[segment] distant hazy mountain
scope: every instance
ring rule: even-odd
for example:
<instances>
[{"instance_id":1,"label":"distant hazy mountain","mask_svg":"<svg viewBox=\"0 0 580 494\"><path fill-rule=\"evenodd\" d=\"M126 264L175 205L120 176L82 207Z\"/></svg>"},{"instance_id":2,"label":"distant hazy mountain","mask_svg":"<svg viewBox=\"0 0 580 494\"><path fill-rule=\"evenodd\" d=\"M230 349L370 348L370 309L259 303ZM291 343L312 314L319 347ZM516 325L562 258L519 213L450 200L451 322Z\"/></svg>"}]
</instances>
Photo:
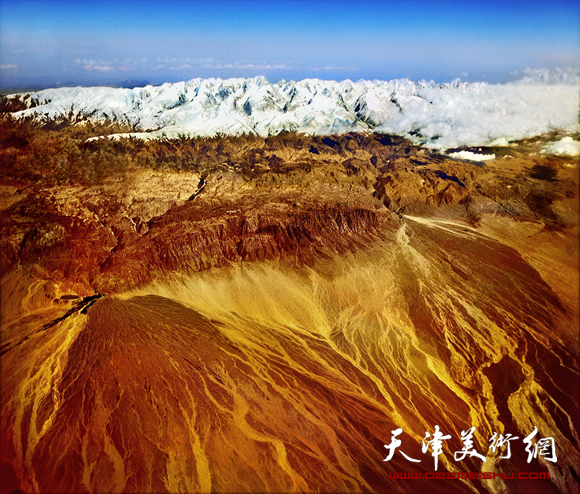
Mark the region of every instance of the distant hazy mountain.
<instances>
[{"instance_id":1,"label":"distant hazy mountain","mask_svg":"<svg viewBox=\"0 0 580 494\"><path fill-rule=\"evenodd\" d=\"M15 117L41 121L109 120L132 125L137 132L131 135L153 138L187 135L191 137L253 133L265 136L291 131L309 134L336 134L354 131L372 131L404 135L416 142L439 148L447 148L464 145L505 144L508 140L524 138L555 129L577 130L578 90L573 77L557 78L533 73L516 83L500 85L481 83L464 83L458 80L448 84L409 80L340 82L309 79L298 81L270 83L263 77L247 79L194 79L189 81L137 88L80 87L51 89L9 96L25 109L14 113Z\"/></svg>"}]
</instances>

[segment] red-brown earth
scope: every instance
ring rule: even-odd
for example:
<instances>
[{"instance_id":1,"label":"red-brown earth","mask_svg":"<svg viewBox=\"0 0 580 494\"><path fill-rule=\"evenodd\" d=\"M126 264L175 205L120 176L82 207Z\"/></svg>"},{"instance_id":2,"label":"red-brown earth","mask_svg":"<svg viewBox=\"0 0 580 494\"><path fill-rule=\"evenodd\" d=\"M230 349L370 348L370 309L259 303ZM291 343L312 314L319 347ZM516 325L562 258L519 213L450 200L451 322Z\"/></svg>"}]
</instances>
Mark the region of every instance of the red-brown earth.
<instances>
[{"instance_id":1,"label":"red-brown earth","mask_svg":"<svg viewBox=\"0 0 580 494\"><path fill-rule=\"evenodd\" d=\"M578 294L578 163L575 159L542 155L539 150L556 134L482 151L497 156L484 164L455 160L416 146L399 137L358 134L318 137L287 134L266 139L251 137L156 142L85 140L104 129L83 127L44 131L6 121L2 130L0 202L2 291L1 390L1 492L539 492L578 492L579 439ZM395 480L396 472L433 473L434 457L420 449L423 438L437 426L452 438L444 442L437 472L548 472L552 480ZM538 438L555 438L557 463L540 456L529 463L523 440L537 426ZM473 447L487 459L453 457L463 446L460 432L476 426ZM489 447L493 432L515 435L509 460ZM384 461L393 430L402 428L401 445L390 461ZM411 463L399 451L421 462Z\"/></svg>"}]
</instances>

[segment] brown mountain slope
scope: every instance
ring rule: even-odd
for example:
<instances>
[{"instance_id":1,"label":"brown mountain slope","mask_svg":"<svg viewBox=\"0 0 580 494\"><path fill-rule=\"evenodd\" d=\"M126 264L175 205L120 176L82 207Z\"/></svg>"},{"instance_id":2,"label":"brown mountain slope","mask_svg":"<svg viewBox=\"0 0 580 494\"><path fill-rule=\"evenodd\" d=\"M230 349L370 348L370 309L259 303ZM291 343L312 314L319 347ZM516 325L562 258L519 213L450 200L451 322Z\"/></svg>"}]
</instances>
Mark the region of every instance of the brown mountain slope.
<instances>
[{"instance_id":1,"label":"brown mountain slope","mask_svg":"<svg viewBox=\"0 0 580 494\"><path fill-rule=\"evenodd\" d=\"M58 131L19 128L10 122L3 131L0 247L2 254L2 390L1 456L2 492L351 492L577 492L579 454L578 277L578 162L540 154L540 149L549 136L483 152L497 156L484 164L454 160L414 146L399 137L370 135L314 137L287 134L275 137L156 142L85 140L92 132L71 128ZM444 445L438 468L446 480L400 480L400 471L424 476L435 471L433 455L421 451L422 439L437 426L451 437ZM557 463L540 456L529 463L523 439L536 428L557 445ZM493 433L517 435L509 460L488 448ZM474 448L487 459L453 457L462 447L461 432L474 426ZM544 471L552 480L503 480L482 474ZM400 427L402 444L390 461L385 462L392 432ZM457 473L481 472L479 479L457 479ZM421 462L409 462L398 450Z\"/></svg>"}]
</instances>

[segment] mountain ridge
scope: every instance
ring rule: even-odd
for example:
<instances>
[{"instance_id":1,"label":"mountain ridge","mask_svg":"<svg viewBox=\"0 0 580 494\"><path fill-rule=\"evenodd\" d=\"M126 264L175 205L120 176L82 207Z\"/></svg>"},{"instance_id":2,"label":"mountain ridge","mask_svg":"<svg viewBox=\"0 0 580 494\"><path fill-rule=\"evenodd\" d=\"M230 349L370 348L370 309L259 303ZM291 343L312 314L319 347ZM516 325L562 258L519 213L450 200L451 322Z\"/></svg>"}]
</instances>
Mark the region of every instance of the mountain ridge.
<instances>
[{"instance_id":1,"label":"mountain ridge","mask_svg":"<svg viewBox=\"0 0 580 494\"><path fill-rule=\"evenodd\" d=\"M441 149L462 146L493 145L534 136L556 129L577 130L578 95L576 86L563 83L549 84L536 83L529 77L521 82L508 84L468 83L457 80L444 84L404 79L388 81L327 81L316 79L271 83L263 76L253 78L215 79L201 79L137 88L80 87L52 89L6 96L1 108L16 118L43 124L50 122L111 121L131 126L136 132L120 135L143 138L204 137L251 134L267 137L287 131L313 135L326 135L365 131L402 135L415 143Z\"/></svg>"}]
</instances>

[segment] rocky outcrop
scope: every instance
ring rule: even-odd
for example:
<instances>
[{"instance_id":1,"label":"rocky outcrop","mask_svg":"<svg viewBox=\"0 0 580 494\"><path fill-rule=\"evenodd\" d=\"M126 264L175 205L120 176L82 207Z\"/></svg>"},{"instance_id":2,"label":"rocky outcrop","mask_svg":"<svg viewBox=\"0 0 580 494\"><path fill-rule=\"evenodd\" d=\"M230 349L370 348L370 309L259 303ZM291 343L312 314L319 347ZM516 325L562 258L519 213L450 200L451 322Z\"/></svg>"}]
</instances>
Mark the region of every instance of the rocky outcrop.
<instances>
[{"instance_id":1,"label":"rocky outcrop","mask_svg":"<svg viewBox=\"0 0 580 494\"><path fill-rule=\"evenodd\" d=\"M400 137L368 134L316 137L286 134L265 139L247 136L236 139L218 139L197 141L119 142L98 141L84 146L81 155L96 174L97 183L87 182L83 161L68 170L68 185L59 185L43 166L47 148L60 174L65 170L61 163L72 163L77 136L49 131L29 130L25 142L16 141L21 124L5 132L4 153L12 152L4 170L2 233L0 241L4 274L20 266L52 279L69 280L83 296L95 291L113 292L139 286L171 272L203 270L232 263L279 259L291 265L311 265L318 259L356 250L380 236L389 235L400 226L400 214L454 215L475 223L486 212L563 226L574 222L568 204L575 199L575 169L566 165L566 158L538 156L522 159L539 142L526 142L521 149L493 150L499 158L484 165L461 161L414 146ZM26 175L26 162L34 172Z\"/></svg>"},{"instance_id":2,"label":"rocky outcrop","mask_svg":"<svg viewBox=\"0 0 580 494\"><path fill-rule=\"evenodd\" d=\"M381 237L394 230L398 222L384 211L344 207L322 207L296 211L286 204L273 205L251 210L235 209L230 212L215 211L210 214L189 203L173 209L163 216L150 220L146 234L124 244L111 255L101 267L100 273L93 282L95 289L104 293L126 289L153 281L159 273L199 271L232 263L251 262L278 259L287 264L301 266L312 265L317 258L328 258L361 248L365 243Z\"/></svg>"}]
</instances>

